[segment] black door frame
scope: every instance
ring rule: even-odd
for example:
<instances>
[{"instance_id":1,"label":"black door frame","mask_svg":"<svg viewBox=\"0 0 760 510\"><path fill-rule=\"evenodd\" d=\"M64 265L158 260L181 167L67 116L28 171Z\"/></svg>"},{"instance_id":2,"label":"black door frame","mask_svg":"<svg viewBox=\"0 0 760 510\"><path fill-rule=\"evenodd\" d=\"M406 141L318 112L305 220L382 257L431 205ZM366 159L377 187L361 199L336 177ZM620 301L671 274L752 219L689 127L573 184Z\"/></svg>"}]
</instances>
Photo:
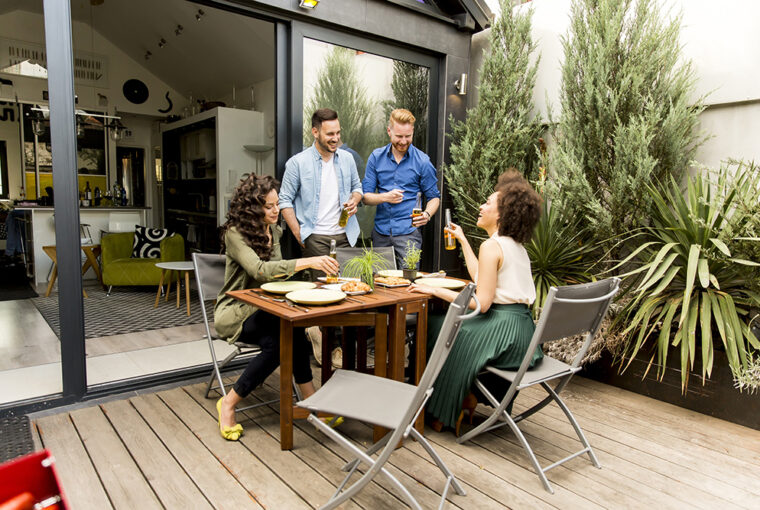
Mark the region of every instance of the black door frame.
<instances>
[{"instance_id":1,"label":"black door frame","mask_svg":"<svg viewBox=\"0 0 760 510\"><path fill-rule=\"evenodd\" d=\"M88 387L87 382L83 300L80 267L78 185L76 175L76 119L74 97L72 27L70 0L43 0L43 10L48 68L48 80L54 184L56 191L56 238L71 241L58 243L57 254L59 269L59 305L60 323L62 392L0 405L0 415L28 413L160 385L174 383L206 375L208 368L188 368L130 379L126 384L121 380ZM192 2L272 22L275 26L275 108L276 146L275 155L276 175L281 177L287 159L301 150L303 97L303 38L310 38L424 66L430 68L428 126L429 131L427 152L438 168L442 143L438 135L443 106L438 102L445 56L410 48L402 43L395 43L377 39L368 34L360 35L309 23L281 16L229 0L187 0Z\"/></svg>"}]
</instances>

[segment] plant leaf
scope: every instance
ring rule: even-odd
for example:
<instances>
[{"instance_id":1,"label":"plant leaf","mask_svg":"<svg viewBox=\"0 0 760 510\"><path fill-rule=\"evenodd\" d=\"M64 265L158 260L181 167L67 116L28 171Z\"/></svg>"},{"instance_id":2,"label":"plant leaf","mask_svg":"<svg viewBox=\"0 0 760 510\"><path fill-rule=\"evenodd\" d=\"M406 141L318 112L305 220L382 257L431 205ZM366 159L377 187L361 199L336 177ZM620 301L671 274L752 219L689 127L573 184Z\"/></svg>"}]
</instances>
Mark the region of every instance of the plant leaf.
<instances>
[{"instance_id":1,"label":"plant leaf","mask_svg":"<svg viewBox=\"0 0 760 510\"><path fill-rule=\"evenodd\" d=\"M691 295L693 288L696 275L697 265L698 260L701 248L700 245L692 244L689 251L687 268L687 272L684 293L683 309L687 311L689 306ZM680 325L684 319L684 315L682 313Z\"/></svg>"},{"instance_id":2,"label":"plant leaf","mask_svg":"<svg viewBox=\"0 0 760 510\"><path fill-rule=\"evenodd\" d=\"M710 240L722 253L728 257L731 257L731 253L727 245L721 240L717 238L710 238Z\"/></svg>"},{"instance_id":3,"label":"plant leaf","mask_svg":"<svg viewBox=\"0 0 760 510\"><path fill-rule=\"evenodd\" d=\"M710 275L708 263L707 259L703 258L700 258L698 264L698 274L701 286L705 288L709 287L710 281L709 277Z\"/></svg>"},{"instance_id":4,"label":"plant leaf","mask_svg":"<svg viewBox=\"0 0 760 510\"><path fill-rule=\"evenodd\" d=\"M749 266L760 267L760 263L748 260L736 258L730 258L731 261L742 265Z\"/></svg>"},{"instance_id":5,"label":"plant leaf","mask_svg":"<svg viewBox=\"0 0 760 510\"><path fill-rule=\"evenodd\" d=\"M701 304L700 316L701 336L702 360L702 370L703 384L705 383L706 377L710 377L713 363L713 349L711 323L711 299L708 293L703 298Z\"/></svg>"}]
</instances>

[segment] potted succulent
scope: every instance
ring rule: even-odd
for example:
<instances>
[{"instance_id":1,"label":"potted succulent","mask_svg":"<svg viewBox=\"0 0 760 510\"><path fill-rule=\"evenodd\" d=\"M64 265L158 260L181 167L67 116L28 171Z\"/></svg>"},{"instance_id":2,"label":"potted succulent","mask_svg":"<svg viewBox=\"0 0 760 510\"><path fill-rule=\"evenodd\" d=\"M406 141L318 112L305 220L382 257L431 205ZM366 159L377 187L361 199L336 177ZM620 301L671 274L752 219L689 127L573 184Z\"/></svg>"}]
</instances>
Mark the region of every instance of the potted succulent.
<instances>
[{"instance_id":1,"label":"potted succulent","mask_svg":"<svg viewBox=\"0 0 760 510\"><path fill-rule=\"evenodd\" d=\"M422 251L412 240L407 240L405 254L403 258L404 267L403 268L403 277L411 281L414 280L417 274L417 266L420 260Z\"/></svg>"},{"instance_id":2,"label":"potted succulent","mask_svg":"<svg viewBox=\"0 0 760 510\"><path fill-rule=\"evenodd\" d=\"M364 247L361 255L353 258L346 262L343 272L344 276L351 277L358 277L364 282L368 284L374 290L374 275L378 270L389 269L389 262L381 255L373 250L372 247L368 248Z\"/></svg>"}]
</instances>

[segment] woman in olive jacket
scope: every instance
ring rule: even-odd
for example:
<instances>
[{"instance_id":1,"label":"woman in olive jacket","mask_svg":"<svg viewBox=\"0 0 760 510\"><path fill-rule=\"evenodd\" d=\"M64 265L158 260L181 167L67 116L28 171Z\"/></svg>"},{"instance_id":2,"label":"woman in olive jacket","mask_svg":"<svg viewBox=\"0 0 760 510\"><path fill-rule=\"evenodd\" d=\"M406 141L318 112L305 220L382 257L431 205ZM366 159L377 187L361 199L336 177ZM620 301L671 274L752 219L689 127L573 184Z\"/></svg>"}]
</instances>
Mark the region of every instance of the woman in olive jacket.
<instances>
[{"instance_id":1,"label":"woman in olive jacket","mask_svg":"<svg viewBox=\"0 0 760 510\"><path fill-rule=\"evenodd\" d=\"M215 329L219 335L231 342L237 341L255 344L261 347L262 352L251 360L231 390L217 402L220 432L226 440L237 441L244 431L235 421L235 406L270 375L279 365L279 318L228 296L227 291L255 288L266 282L288 277L301 270L311 268L329 273L338 273L338 262L327 256L283 260L280 245L282 231L277 224L279 220L278 194L279 182L272 177L251 175L236 188L223 229L223 243L226 253L225 283L219 294L214 313ZM310 346L306 340L303 328L293 328L293 375L305 399L315 392L309 358Z\"/></svg>"}]
</instances>

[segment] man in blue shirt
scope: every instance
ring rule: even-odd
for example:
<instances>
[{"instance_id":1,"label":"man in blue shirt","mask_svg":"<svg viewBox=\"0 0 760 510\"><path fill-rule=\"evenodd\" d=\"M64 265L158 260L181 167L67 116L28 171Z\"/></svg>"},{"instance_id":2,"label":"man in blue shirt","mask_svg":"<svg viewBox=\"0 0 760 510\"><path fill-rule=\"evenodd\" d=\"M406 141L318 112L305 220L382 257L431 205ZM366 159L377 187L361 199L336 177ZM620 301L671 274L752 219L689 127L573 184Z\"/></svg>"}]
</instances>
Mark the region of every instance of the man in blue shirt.
<instances>
[{"instance_id":1,"label":"man in blue shirt","mask_svg":"<svg viewBox=\"0 0 760 510\"><path fill-rule=\"evenodd\" d=\"M312 117L312 132L315 141L312 146L293 156L287 161L279 197L279 206L289 228L303 249L303 256L308 257L329 254L330 241L335 239L337 247L346 247L355 245L360 231L355 214L362 197L361 184L353 157L350 153L340 149L340 125L337 112L327 108L316 110ZM338 223L343 208L349 215L346 227L340 227Z\"/></svg>"},{"instance_id":2,"label":"man in blue shirt","mask_svg":"<svg viewBox=\"0 0 760 510\"><path fill-rule=\"evenodd\" d=\"M422 244L422 235L418 229L428 223L439 207L440 199L436 170L427 155L412 145L415 118L411 112L405 109L396 109L391 112L387 130L390 140L388 145L374 150L369 157L362 185L365 205L377 205L372 241L375 247L394 246L398 267L403 267L403 260L409 239L418 249ZM421 206L422 195L428 201L421 215L413 216L413 209Z\"/></svg>"}]
</instances>

